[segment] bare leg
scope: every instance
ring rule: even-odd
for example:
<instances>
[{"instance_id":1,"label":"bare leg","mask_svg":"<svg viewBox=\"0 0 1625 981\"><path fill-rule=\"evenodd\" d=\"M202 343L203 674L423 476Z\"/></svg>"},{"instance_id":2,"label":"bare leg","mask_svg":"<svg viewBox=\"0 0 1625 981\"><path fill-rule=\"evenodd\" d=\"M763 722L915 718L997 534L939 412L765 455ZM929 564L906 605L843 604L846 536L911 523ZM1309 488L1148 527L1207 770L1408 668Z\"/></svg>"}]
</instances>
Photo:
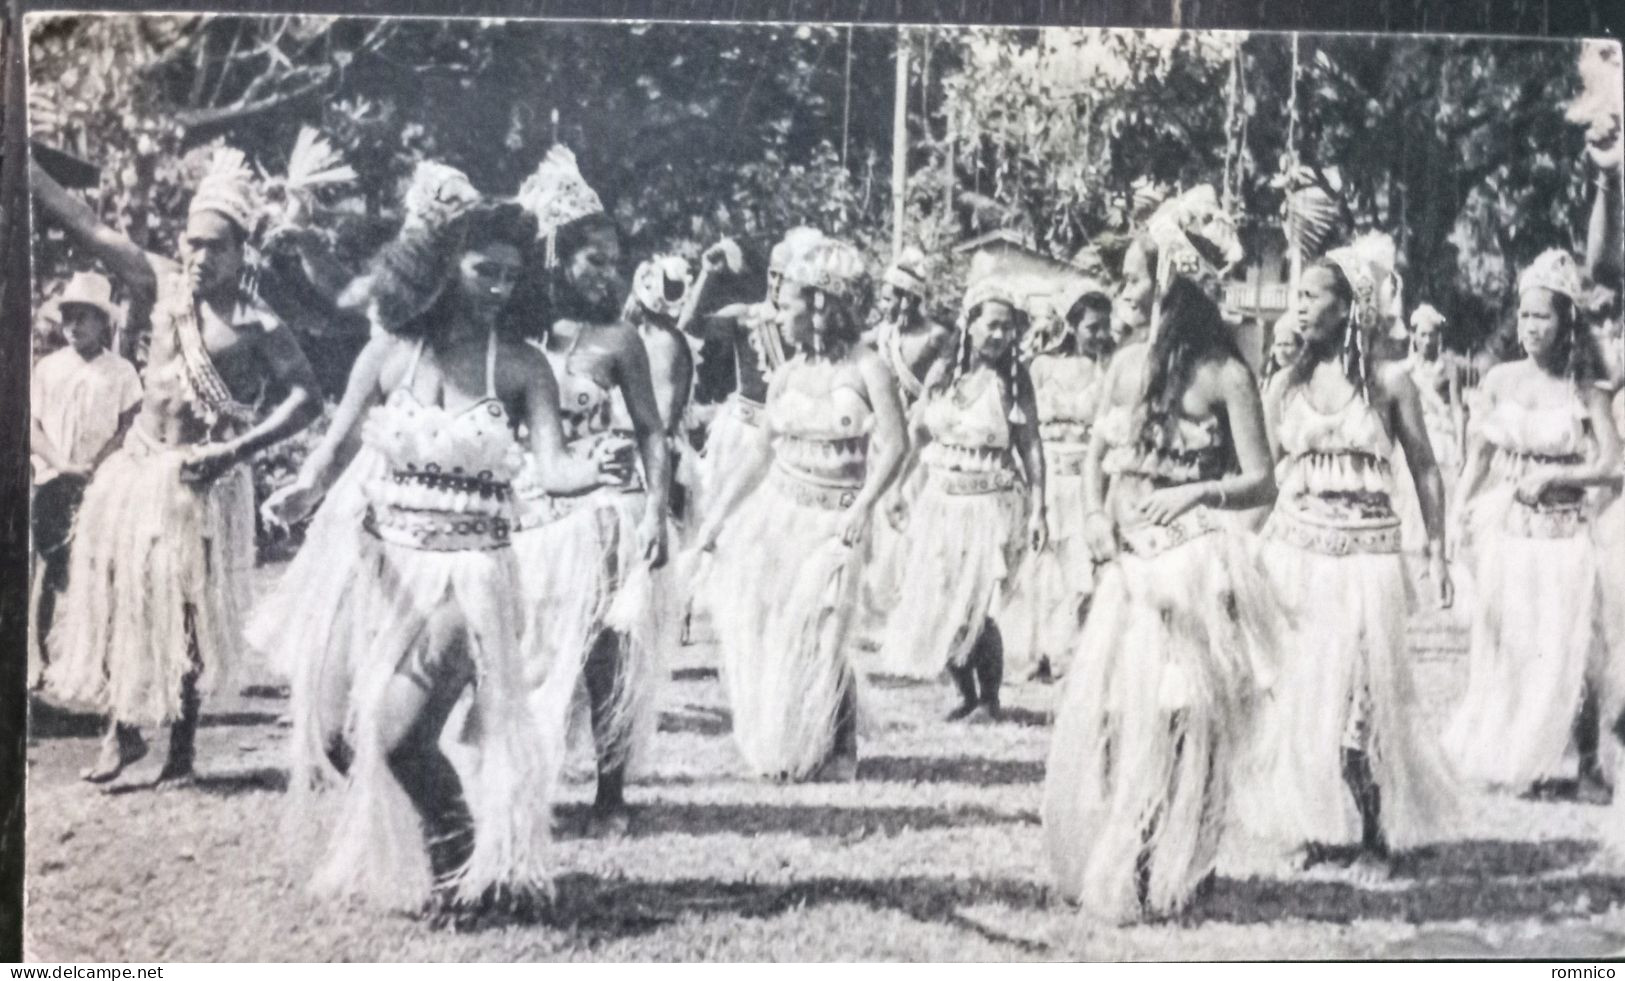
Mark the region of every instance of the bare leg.
<instances>
[{"instance_id":1,"label":"bare leg","mask_svg":"<svg viewBox=\"0 0 1625 981\"><path fill-rule=\"evenodd\" d=\"M1004 666L1004 655L1001 630L990 617L986 622L968 661L974 669L979 690L979 704L990 720L998 720L1001 716L1000 690L1002 685Z\"/></svg>"},{"instance_id":2,"label":"bare leg","mask_svg":"<svg viewBox=\"0 0 1625 981\"><path fill-rule=\"evenodd\" d=\"M185 619L189 657L192 667L182 679L180 697L181 715L170 727L169 746L165 763L157 779L156 786L167 789L190 785L195 779L195 738L200 716L201 698L198 689L198 681L201 670L201 657L197 642L195 608L188 605L185 612Z\"/></svg>"},{"instance_id":3,"label":"bare leg","mask_svg":"<svg viewBox=\"0 0 1625 981\"><path fill-rule=\"evenodd\" d=\"M588 656L584 669L584 677L589 699L597 762L597 785L591 820L597 831L613 835L625 834L629 828L630 814L624 795L625 772L632 734L625 730L634 720L615 717L618 688L625 683L622 656L623 636L607 629L598 638Z\"/></svg>"},{"instance_id":4,"label":"bare leg","mask_svg":"<svg viewBox=\"0 0 1625 981\"><path fill-rule=\"evenodd\" d=\"M817 779L830 782L846 782L856 778L858 762L857 729L857 700L855 680L849 676L844 685L835 723L834 739L830 754L817 775Z\"/></svg>"},{"instance_id":5,"label":"bare leg","mask_svg":"<svg viewBox=\"0 0 1625 981\"><path fill-rule=\"evenodd\" d=\"M1353 868L1357 878L1363 881L1378 881L1390 877L1389 852L1381 827L1381 792L1374 779L1367 754L1363 751L1345 748L1342 753L1344 781L1354 798L1362 823L1362 839L1359 852L1354 861Z\"/></svg>"},{"instance_id":6,"label":"bare leg","mask_svg":"<svg viewBox=\"0 0 1625 981\"><path fill-rule=\"evenodd\" d=\"M976 710L979 702L977 691L975 668L971 660L975 653L974 648L964 665L949 664L947 669L961 697L961 703L947 714L946 720L951 722L962 720Z\"/></svg>"},{"instance_id":7,"label":"bare leg","mask_svg":"<svg viewBox=\"0 0 1625 981\"><path fill-rule=\"evenodd\" d=\"M1599 759L1601 736L1601 709L1595 688L1587 684L1575 721L1573 735L1578 757L1577 799L1585 803L1607 804L1611 798L1607 777L1602 771Z\"/></svg>"}]
</instances>

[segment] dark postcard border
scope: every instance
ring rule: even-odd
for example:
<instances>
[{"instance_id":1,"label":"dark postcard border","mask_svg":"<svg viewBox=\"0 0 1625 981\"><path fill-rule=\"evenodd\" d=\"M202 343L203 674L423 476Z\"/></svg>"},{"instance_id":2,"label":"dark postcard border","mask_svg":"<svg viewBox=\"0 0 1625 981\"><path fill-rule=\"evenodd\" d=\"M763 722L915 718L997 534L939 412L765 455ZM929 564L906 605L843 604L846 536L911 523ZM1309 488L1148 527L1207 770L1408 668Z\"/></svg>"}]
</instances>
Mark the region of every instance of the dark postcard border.
<instances>
[{"instance_id":1,"label":"dark postcard border","mask_svg":"<svg viewBox=\"0 0 1625 981\"><path fill-rule=\"evenodd\" d=\"M6 0L0 43L5 82L0 87L4 148L0 163L0 754L0 961L21 961L24 875L24 778L26 763L26 620L29 566L27 465L29 346L29 212L21 160L24 143L21 26L26 11L191 12L348 14L358 16L460 16L754 22L775 21L1052 26L1176 27L1208 29L1453 33L1559 37L1619 35L1625 30L1625 5L1615 0L1100 0L604 0L266 0L239 3L174 0L157 4L135 0L83 0L77 3Z\"/></svg>"}]
</instances>

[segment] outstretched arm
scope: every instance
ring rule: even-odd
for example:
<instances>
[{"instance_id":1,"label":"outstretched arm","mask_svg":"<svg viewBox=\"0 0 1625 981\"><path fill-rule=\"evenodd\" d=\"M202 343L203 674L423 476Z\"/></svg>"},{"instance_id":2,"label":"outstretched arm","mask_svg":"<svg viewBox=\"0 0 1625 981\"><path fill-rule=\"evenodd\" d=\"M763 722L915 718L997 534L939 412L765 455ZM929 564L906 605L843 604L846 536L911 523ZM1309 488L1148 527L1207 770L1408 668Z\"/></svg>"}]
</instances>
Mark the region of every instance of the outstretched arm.
<instances>
[{"instance_id":1,"label":"outstretched arm","mask_svg":"<svg viewBox=\"0 0 1625 981\"><path fill-rule=\"evenodd\" d=\"M124 283L136 303L151 303L157 289L157 275L147 254L126 236L100 222L89 205L66 190L35 163L30 160L29 173L32 190L43 212L63 227L73 241L96 257L110 273Z\"/></svg>"},{"instance_id":2,"label":"outstretched arm","mask_svg":"<svg viewBox=\"0 0 1625 981\"><path fill-rule=\"evenodd\" d=\"M265 330L259 337L260 353L268 373L286 393L281 401L257 423L239 436L227 441L202 447L182 468L180 477L188 482L199 483L214 479L227 470L304 428L314 421L320 411L318 387L313 370L290 329L278 324Z\"/></svg>"}]
</instances>

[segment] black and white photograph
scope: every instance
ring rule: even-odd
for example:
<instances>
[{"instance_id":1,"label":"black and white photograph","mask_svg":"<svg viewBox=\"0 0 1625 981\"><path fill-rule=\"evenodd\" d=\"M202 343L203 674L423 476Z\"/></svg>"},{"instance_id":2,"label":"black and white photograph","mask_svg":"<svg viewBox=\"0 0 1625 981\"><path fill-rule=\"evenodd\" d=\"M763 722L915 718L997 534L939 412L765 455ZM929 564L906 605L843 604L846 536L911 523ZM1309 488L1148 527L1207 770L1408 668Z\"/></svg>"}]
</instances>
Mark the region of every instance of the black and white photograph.
<instances>
[{"instance_id":1,"label":"black and white photograph","mask_svg":"<svg viewBox=\"0 0 1625 981\"><path fill-rule=\"evenodd\" d=\"M28 693L24 958L40 962L489 961L1212 961L1614 958L1625 956L1625 279L1621 44L1609 39L1069 27L33 12L24 22L30 275Z\"/></svg>"}]
</instances>

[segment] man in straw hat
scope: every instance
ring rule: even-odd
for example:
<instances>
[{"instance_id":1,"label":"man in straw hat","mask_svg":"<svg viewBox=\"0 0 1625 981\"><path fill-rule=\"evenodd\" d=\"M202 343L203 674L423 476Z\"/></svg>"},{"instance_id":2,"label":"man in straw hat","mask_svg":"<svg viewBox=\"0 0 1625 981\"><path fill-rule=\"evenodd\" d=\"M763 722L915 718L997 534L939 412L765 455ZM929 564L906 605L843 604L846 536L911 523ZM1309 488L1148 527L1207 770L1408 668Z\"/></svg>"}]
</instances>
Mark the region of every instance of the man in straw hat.
<instances>
[{"instance_id":1,"label":"man in straw hat","mask_svg":"<svg viewBox=\"0 0 1625 981\"><path fill-rule=\"evenodd\" d=\"M64 611L50 638L54 656L45 681L58 697L94 705L112 717L99 757L83 778L105 784L148 751L139 724L169 724L169 749L158 783L175 786L191 781L201 695L228 676L240 646L240 616L247 603L244 587L254 559L253 488L247 460L309 424L319 411L312 368L288 329L241 285L245 246L257 226L259 206L250 169L239 150L217 152L191 202L177 263L145 252L121 234L99 223L91 209L34 166L30 181L44 213L123 281L137 301L152 303L152 330L143 399L121 449L107 459L87 488L77 520ZM267 413L259 409L269 390L283 394Z\"/></svg>"},{"instance_id":2,"label":"man in straw hat","mask_svg":"<svg viewBox=\"0 0 1625 981\"><path fill-rule=\"evenodd\" d=\"M87 483L99 464L116 449L140 404L141 386L135 367L109 349L116 314L108 279L94 272L78 272L72 278L56 301L66 346L41 358L34 368L30 389L33 490L32 524L36 564L29 650L30 685L38 684L48 653L38 639L48 634L58 596L67 584L69 535Z\"/></svg>"}]
</instances>

